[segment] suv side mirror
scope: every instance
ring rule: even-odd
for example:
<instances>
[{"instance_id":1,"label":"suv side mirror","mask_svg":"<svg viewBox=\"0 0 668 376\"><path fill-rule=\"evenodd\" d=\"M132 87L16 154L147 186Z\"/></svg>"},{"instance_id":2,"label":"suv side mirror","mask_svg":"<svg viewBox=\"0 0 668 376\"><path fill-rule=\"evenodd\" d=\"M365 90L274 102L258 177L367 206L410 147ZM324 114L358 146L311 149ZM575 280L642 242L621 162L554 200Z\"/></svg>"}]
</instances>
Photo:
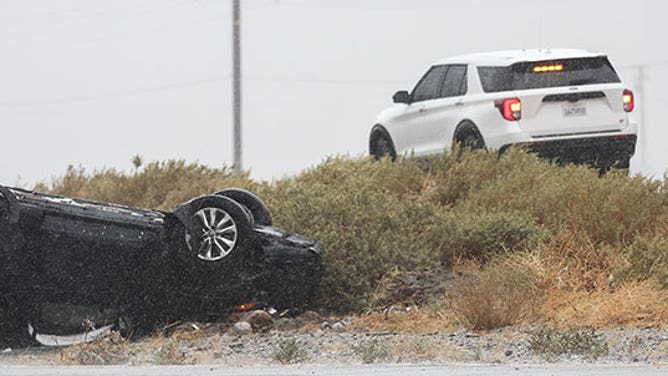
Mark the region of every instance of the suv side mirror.
<instances>
[{"instance_id":1,"label":"suv side mirror","mask_svg":"<svg viewBox=\"0 0 668 376\"><path fill-rule=\"evenodd\" d=\"M393 102L396 103L400 103L409 104L411 101L411 97L408 91L403 90L396 92L393 96Z\"/></svg>"}]
</instances>

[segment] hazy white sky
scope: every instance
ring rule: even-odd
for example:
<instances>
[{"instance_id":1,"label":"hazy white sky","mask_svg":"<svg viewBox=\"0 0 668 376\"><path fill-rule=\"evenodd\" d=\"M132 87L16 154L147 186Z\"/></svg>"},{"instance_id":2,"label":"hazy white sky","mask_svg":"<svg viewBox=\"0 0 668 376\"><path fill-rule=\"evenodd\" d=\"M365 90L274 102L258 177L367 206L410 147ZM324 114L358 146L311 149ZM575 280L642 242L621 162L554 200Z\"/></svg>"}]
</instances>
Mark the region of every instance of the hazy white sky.
<instances>
[{"instance_id":1,"label":"hazy white sky","mask_svg":"<svg viewBox=\"0 0 668 376\"><path fill-rule=\"evenodd\" d=\"M443 57L472 52L515 48L566 47L608 52L624 81L637 91L640 82L636 65L645 63L644 98L638 98L645 110L644 148L632 162L633 170L661 175L668 167L668 152L663 144L668 134L665 118L667 114L668 54L663 47L668 33L668 4L662 1L564 0L557 2L513 0L242 0L244 166L257 178L269 179L295 173L333 154L366 154L368 132L378 111L390 104L394 91L411 88L430 63ZM181 158L213 165L232 164L231 68L231 0L0 0L0 185L30 184L62 174L70 163L91 169L107 167L130 169L132 156L139 153L147 160Z\"/></svg>"}]
</instances>

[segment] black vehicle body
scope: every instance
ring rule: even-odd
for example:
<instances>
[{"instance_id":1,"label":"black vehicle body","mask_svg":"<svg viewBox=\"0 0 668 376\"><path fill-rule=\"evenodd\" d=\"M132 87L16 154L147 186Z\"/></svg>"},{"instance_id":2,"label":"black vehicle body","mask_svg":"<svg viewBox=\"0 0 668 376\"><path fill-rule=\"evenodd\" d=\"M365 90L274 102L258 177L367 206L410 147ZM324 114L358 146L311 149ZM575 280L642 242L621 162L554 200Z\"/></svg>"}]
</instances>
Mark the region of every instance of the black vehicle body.
<instances>
[{"instance_id":1,"label":"black vehicle body","mask_svg":"<svg viewBox=\"0 0 668 376\"><path fill-rule=\"evenodd\" d=\"M83 318L67 312L87 312L86 319L101 325L122 318L134 327L145 328L167 320L201 319L219 315L239 305L249 304L279 309L302 308L310 302L324 270L319 243L306 237L288 233L271 226L271 218L262 201L249 192L233 189L195 199L181 205L170 213L76 199L0 186L0 326L0 342L7 345L21 336L28 322L39 332L64 333L81 329ZM230 236L207 239L207 228L198 228L197 217L206 223L211 220L210 232L215 235L213 218L216 214L232 220L216 227L235 225L234 239ZM217 241L234 243L226 255L223 247L212 257ZM205 239L196 247L187 242L196 237ZM196 253L206 248L210 244L207 254Z\"/></svg>"}]
</instances>

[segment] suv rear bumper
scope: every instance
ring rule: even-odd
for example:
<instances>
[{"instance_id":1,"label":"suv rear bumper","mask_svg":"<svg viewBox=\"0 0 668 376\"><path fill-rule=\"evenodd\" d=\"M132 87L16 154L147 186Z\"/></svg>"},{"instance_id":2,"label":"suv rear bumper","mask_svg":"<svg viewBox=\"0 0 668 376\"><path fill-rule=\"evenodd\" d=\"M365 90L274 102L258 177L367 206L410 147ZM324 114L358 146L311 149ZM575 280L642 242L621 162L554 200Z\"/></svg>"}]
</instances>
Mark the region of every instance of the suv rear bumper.
<instances>
[{"instance_id":1,"label":"suv rear bumper","mask_svg":"<svg viewBox=\"0 0 668 376\"><path fill-rule=\"evenodd\" d=\"M561 164L571 163L578 164L585 164L598 168L607 169L611 167L628 168L628 162L635 152L635 148L637 139L636 135L629 134L610 136L566 139L521 143L514 144L525 147L531 152L536 153L539 157L554 160ZM513 144L506 144L500 149L499 154L501 154L509 147Z\"/></svg>"}]
</instances>

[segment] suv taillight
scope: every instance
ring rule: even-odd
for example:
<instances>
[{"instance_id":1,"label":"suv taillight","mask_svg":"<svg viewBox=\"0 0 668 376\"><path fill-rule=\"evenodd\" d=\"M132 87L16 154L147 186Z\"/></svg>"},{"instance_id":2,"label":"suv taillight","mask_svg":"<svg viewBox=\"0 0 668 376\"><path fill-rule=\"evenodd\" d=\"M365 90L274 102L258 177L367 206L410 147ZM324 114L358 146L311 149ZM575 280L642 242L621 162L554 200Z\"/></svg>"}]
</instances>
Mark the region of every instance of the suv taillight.
<instances>
[{"instance_id":1,"label":"suv taillight","mask_svg":"<svg viewBox=\"0 0 668 376\"><path fill-rule=\"evenodd\" d=\"M632 91L628 89L624 89L622 99L624 111L627 112L632 112L634 108L634 95Z\"/></svg>"},{"instance_id":2,"label":"suv taillight","mask_svg":"<svg viewBox=\"0 0 668 376\"><path fill-rule=\"evenodd\" d=\"M521 119L521 102L519 98L506 98L508 99L496 100L494 103L501 113L504 119L511 121L517 121Z\"/></svg>"}]
</instances>

